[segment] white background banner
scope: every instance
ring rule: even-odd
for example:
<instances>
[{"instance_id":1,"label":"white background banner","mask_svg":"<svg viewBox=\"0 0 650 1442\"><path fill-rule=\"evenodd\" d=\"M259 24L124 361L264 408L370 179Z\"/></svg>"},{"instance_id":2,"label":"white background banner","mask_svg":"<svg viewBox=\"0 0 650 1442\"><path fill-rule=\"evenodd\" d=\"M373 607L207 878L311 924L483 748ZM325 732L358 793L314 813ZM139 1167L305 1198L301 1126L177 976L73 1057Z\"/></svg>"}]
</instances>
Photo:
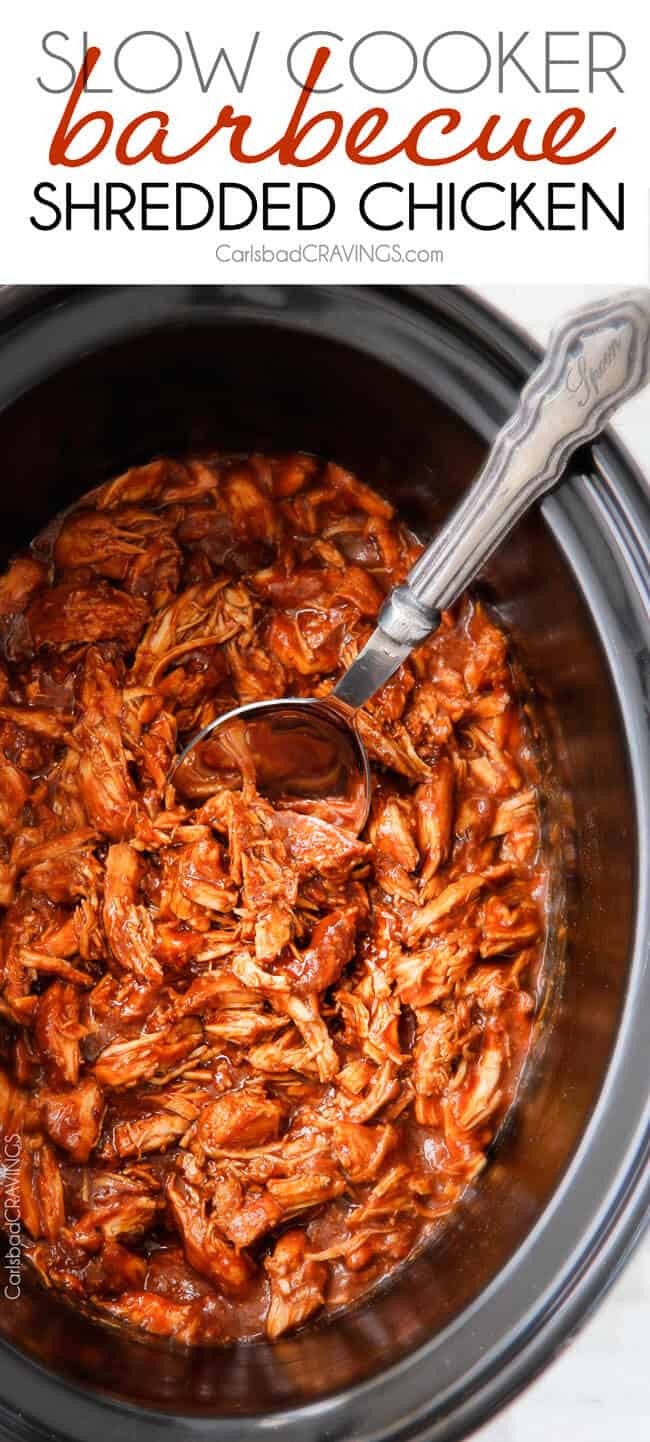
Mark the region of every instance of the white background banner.
<instances>
[{"instance_id":1,"label":"white background banner","mask_svg":"<svg viewBox=\"0 0 650 1442\"><path fill-rule=\"evenodd\" d=\"M648 21L640 0L612 3L471 3L435 7L419 0L306 3L211 5L204 0L142 0L90 6L77 0L31 0L6 16L1 62L2 282L362 282L588 281L633 284L648 277L648 168L649 126ZM318 51L322 67L313 93L300 91ZM71 106L74 81L90 48L85 88Z\"/></svg>"}]
</instances>

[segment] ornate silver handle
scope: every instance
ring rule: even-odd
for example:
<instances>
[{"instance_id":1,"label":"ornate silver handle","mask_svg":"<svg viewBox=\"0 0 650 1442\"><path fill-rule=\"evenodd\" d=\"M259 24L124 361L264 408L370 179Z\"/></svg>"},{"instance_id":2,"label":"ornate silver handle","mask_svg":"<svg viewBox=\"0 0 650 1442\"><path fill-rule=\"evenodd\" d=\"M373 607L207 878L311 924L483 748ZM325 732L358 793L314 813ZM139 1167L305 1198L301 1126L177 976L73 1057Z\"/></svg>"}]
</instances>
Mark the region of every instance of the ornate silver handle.
<instances>
[{"instance_id":1,"label":"ornate silver handle","mask_svg":"<svg viewBox=\"0 0 650 1442\"><path fill-rule=\"evenodd\" d=\"M334 693L354 707L363 703L392 673L403 657L438 625L440 611L451 605L528 508L559 479L574 449L595 437L619 406L650 381L650 289L623 292L587 306L564 320L552 334L545 356L522 391L518 409L497 436L485 464L468 493L410 571L406 581L388 597L380 613L377 630Z\"/></svg>"}]
</instances>

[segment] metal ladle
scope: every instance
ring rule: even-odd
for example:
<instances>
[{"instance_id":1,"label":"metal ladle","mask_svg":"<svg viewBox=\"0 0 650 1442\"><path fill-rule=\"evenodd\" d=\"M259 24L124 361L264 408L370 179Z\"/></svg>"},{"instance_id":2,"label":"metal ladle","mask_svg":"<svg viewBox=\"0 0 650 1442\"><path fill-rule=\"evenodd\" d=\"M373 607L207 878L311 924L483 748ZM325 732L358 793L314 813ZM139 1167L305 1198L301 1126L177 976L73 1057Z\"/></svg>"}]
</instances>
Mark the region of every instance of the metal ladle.
<instances>
[{"instance_id":1,"label":"metal ladle","mask_svg":"<svg viewBox=\"0 0 650 1442\"><path fill-rule=\"evenodd\" d=\"M368 816L371 782L367 754L355 725L355 712L382 687L414 648L438 627L441 612L451 606L533 503L558 481L575 449L594 438L620 405L650 381L650 290L639 289L594 302L565 319L553 333L544 358L523 389L517 411L497 435L484 466L466 495L412 568L405 582L391 592L380 610L375 631L327 699L283 699L246 705L216 718L192 740L177 759L171 778L179 791L206 797L238 773L274 802L336 821L354 831L361 830Z\"/></svg>"}]
</instances>

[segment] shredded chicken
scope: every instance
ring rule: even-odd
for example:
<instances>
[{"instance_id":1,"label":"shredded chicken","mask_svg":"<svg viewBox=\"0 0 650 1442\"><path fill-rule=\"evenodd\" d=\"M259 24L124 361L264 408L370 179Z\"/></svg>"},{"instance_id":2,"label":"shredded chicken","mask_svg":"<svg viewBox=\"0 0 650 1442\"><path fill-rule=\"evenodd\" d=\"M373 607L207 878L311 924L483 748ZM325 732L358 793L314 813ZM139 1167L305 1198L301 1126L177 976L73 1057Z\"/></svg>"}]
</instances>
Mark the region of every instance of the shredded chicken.
<instances>
[{"instance_id":1,"label":"shredded chicken","mask_svg":"<svg viewBox=\"0 0 650 1442\"><path fill-rule=\"evenodd\" d=\"M384 594L406 575L421 548L379 495L340 466L300 455L151 461L107 482L51 527L0 578L0 1027L0 1131L21 1141L17 1180L25 1253L43 1281L113 1319L189 1345L263 1335L274 1340L323 1311L357 1299L421 1245L480 1171L515 1091L531 1033L536 975L544 943L545 858L540 846L537 762L502 632L481 604L465 599L361 713L360 728L371 759L373 792L369 824L359 837L332 810L271 803L255 790L255 776L223 764L222 780L196 775L188 791L169 782L173 758L201 726L241 702L289 694L326 696L367 639Z\"/></svg>"}]
</instances>

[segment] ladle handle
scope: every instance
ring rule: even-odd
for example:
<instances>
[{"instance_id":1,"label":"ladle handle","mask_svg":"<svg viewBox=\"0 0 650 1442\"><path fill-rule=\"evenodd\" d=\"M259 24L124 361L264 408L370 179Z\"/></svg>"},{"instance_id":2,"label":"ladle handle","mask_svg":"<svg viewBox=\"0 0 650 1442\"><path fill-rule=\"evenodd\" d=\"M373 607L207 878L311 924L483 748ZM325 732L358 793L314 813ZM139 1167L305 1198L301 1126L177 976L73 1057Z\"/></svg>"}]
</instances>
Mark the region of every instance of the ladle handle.
<instances>
[{"instance_id":1,"label":"ladle handle","mask_svg":"<svg viewBox=\"0 0 650 1442\"><path fill-rule=\"evenodd\" d=\"M451 605L528 508L559 479L574 449L594 438L620 405L650 381L650 289L623 291L608 299L596 301L566 318L553 333L543 360L522 391L517 411L497 436L485 464L472 487L411 570L404 585L399 586L386 601L378 620L382 631L394 644L413 647L438 625L440 611Z\"/></svg>"}]
</instances>

